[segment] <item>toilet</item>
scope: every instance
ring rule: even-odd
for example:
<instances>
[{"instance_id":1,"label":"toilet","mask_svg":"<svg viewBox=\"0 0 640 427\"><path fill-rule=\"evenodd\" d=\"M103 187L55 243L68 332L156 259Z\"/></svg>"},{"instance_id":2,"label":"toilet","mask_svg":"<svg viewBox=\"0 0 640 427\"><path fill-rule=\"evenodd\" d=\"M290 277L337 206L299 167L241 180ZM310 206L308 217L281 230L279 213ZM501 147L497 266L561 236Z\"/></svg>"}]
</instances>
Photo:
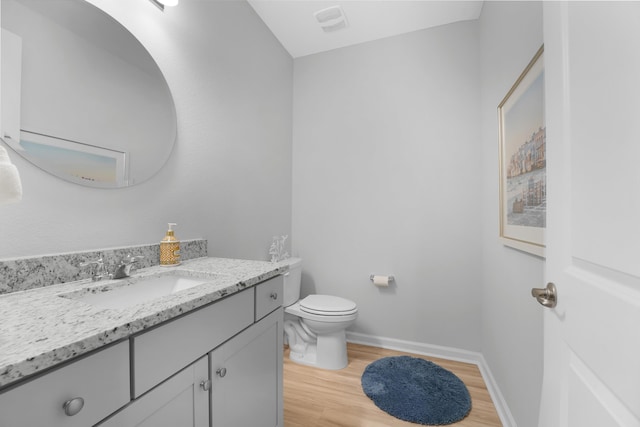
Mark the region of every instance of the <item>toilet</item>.
<instances>
[{"instance_id":1,"label":"toilet","mask_svg":"<svg viewBox=\"0 0 640 427\"><path fill-rule=\"evenodd\" d=\"M285 315L284 329L290 350L289 359L295 362L324 369L335 370L345 368L348 364L345 330L354 323L357 317L357 307L354 302L341 297L326 295L310 295L300 300L300 293L302 262L301 258L291 258L282 262L289 266L289 270L284 276L284 294L283 301Z\"/></svg>"}]
</instances>

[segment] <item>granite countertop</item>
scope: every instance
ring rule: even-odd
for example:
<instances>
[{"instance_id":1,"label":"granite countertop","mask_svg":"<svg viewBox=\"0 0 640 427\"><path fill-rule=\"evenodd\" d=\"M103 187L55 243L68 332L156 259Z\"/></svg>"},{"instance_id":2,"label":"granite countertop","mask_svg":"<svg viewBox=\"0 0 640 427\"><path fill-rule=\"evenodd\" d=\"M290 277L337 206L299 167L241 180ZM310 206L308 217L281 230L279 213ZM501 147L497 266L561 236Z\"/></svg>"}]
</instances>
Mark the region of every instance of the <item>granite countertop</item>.
<instances>
[{"instance_id":1,"label":"granite countertop","mask_svg":"<svg viewBox=\"0 0 640 427\"><path fill-rule=\"evenodd\" d=\"M54 285L0 296L0 311L2 318L0 325L0 389L27 377L113 342L127 338L131 335L264 281L287 270L288 266L269 262L215 258L197 258L169 268L156 266L134 272L131 278L93 282L86 280ZM74 299L74 295L91 292L88 287L99 293L107 289L129 285L144 277L163 275L169 273L196 277L207 283L177 293L125 308L113 309L100 308Z\"/></svg>"}]
</instances>

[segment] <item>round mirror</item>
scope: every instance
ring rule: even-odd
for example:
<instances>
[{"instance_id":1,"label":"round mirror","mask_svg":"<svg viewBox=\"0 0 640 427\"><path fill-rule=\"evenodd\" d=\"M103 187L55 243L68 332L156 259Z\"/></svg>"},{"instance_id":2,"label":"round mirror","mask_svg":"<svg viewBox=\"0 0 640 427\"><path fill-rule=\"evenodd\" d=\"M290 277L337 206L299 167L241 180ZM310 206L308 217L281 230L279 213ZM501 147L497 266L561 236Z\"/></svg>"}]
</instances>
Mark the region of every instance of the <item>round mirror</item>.
<instances>
[{"instance_id":1,"label":"round mirror","mask_svg":"<svg viewBox=\"0 0 640 427\"><path fill-rule=\"evenodd\" d=\"M138 40L120 24L100 9L82 0L1 0L2 47L1 70L2 116L0 134L5 142L24 158L51 174L71 182L99 188L120 188L143 182L155 174L167 161L176 138L176 117L175 108L168 85L154 60Z\"/></svg>"}]
</instances>

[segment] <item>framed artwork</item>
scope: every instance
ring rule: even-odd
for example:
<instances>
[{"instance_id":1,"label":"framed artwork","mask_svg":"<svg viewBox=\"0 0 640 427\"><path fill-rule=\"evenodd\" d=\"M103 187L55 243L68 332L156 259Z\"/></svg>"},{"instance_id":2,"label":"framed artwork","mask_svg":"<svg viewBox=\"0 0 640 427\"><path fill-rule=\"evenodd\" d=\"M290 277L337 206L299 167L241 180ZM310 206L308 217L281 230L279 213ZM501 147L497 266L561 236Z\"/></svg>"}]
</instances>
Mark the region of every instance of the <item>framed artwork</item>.
<instances>
[{"instance_id":1,"label":"framed artwork","mask_svg":"<svg viewBox=\"0 0 640 427\"><path fill-rule=\"evenodd\" d=\"M500 204L500 238L505 245L543 257L545 245L544 238L546 226L546 132L544 108L544 70L543 47L541 47L507 94L498 107L499 124Z\"/></svg>"},{"instance_id":2,"label":"framed artwork","mask_svg":"<svg viewBox=\"0 0 640 427\"><path fill-rule=\"evenodd\" d=\"M126 153L114 150L27 131L21 130L19 148L23 156L36 165L63 179L80 184L106 188L116 188L127 184L127 158Z\"/></svg>"}]
</instances>

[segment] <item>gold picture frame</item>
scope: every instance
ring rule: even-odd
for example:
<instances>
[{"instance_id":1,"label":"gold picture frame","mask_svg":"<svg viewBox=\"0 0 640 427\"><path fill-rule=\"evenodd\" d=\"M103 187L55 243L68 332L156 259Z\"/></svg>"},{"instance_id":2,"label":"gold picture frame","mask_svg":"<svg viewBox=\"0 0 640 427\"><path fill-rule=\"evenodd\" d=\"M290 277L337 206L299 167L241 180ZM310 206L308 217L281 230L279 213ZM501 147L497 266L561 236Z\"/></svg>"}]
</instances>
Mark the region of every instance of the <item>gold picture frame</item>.
<instances>
[{"instance_id":1,"label":"gold picture frame","mask_svg":"<svg viewBox=\"0 0 640 427\"><path fill-rule=\"evenodd\" d=\"M498 107L499 131L499 154L500 176L499 194L500 206L500 239L506 245L544 258L546 221L546 130L544 110L544 58L542 45Z\"/></svg>"}]
</instances>

